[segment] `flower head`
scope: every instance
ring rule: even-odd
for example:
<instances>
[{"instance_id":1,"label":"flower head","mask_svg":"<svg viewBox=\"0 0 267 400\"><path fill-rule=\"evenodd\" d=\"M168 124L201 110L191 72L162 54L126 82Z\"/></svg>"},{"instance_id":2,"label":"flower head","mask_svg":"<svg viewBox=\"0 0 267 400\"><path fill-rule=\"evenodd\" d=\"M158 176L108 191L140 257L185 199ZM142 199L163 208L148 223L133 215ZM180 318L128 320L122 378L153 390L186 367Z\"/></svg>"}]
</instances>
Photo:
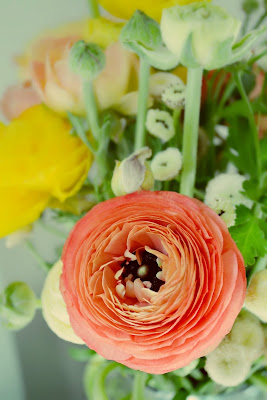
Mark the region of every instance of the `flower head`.
<instances>
[{"instance_id":1,"label":"flower head","mask_svg":"<svg viewBox=\"0 0 267 400\"><path fill-rule=\"evenodd\" d=\"M177 148L173 148L169 147L167 149L156 154L151 163L151 168L154 176L156 180L163 181L170 180L176 177L180 171L182 166L182 154Z\"/></svg>"},{"instance_id":2,"label":"flower head","mask_svg":"<svg viewBox=\"0 0 267 400\"><path fill-rule=\"evenodd\" d=\"M146 127L148 131L151 135L161 139L164 143L168 141L175 135L175 131L173 121L173 119L170 113L166 111L164 111L157 109L152 109L148 110L146 122Z\"/></svg>"},{"instance_id":3,"label":"flower head","mask_svg":"<svg viewBox=\"0 0 267 400\"><path fill-rule=\"evenodd\" d=\"M62 267L63 265L60 259L51 269L48 274L46 278L41 297L42 306L42 310L44 318L50 328L56 335L65 340L71 342L78 344L83 344L83 341L75 335L69 321L69 318L64 301L60 292L59 287L60 278L62 271Z\"/></svg>"},{"instance_id":4,"label":"flower head","mask_svg":"<svg viewBox=\"0 0 267 400\"><path fill-rule=\"evenodd\" d=\"M186 366L192 361L206 354L217 346L230 330L244 302L246 283L244 262L224 223L213 211L199 201L171 192L147 192L143 191L109 200L96 206L77 223L66 242L63 252L63 271L61 279L61 290L74 332L91 348L107 359L113 359L131 368L151 373L161 374Z\"/></svg>"},{"instance_id":5,"label":"flower head","mask_svg":"<svg viewBox=\"0 0 267 400\"><path fill-rule=\"evenodd\" d=\"M245 304L247 309L254 314L264 322L267 323L267 269L256 272L252 277L248 287L247 292Z\"/></svg>"},{"instance_id":6,"label":"flower head","mask_svg":"<svg viewBox=\"0 0 267 400\"><path fill-rule=\"evenodd\" d=\"M37 105L27 110L17 119L13 120L9 125L0 127L0 206L1 221L0 238L29 224L38 218L47 205L50 199L54 197L62 202L79 190L87 174L92 161L92 156L87 148L79 138L70 135L70 125L64 120L42 106Z\"/></svg>"}]
</instances>

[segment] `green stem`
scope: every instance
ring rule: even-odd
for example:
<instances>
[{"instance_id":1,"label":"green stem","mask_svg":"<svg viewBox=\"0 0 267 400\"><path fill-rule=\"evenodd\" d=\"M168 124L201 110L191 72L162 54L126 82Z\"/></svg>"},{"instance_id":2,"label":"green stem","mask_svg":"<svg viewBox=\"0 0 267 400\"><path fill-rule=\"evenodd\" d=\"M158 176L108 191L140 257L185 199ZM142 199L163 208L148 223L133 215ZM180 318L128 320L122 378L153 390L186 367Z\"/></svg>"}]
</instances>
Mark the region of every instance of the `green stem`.
<instances>
[{"instance_id":1,"label":"green stem","mask_svg":"<svg viewBox=\"0 0 267 400\"><path fill-rule=\"evenodd\" d=\"M135 375L131 400L145 400L145 386L147 378L147 374L140 371L136 371Z\"/></svg>"},{"instance_id":2,"label":"green stem","mask_svg":"<svg viewBox=\"0 0 267 400\"><path fill-rule=\"evenodd\" d=\"M181 194L193 197L196 176L197 156L198 138L199 122L201 99L201 91L203 70L200 68L189 68L187 78L186 101L183 142L183 168L181 176L181 181L180 192Z\"/></svg>"},{"instance_id":3,"label":"green stem","mask_svg":"<svg viewBox=\"0 0 267 400\"><path fill-rule=\"evenodd\" d=\"M76 133L83 142L90 150L90 151L94 152L95 150L93 146L89 140L88 139L86 132L80 119L80 118L73 114L69 112L68 113L68 117Z\"/></svg>"},{"instance_id":4,"label":"green stem","mask_svg":"<svg viewBox=\"0 0 267 400\"><path fill-rule=\"evenodd\" d=\"M30 240L25 240L25 242L24 242L27 249L29 250L33 257L37 262L43 271L48 272L50 269L50 265L43 260L43 259L38 252L33 244Z\"/></svg>"},{"instance_id":5,"label":"green stem","mask_svg":"<svg viewBox=\"0 0 267 400\"><path fill-rule=\"evenodd\" d=\"M146 134L145 122L146 124L147 106L149 91L149 86L150 66L145 59L141 56L140 65L139 87L138 104L137 119L136 123L135 142L135 148L134 146L135 151L139 150L140 148L144 147L146 141L145 132Z\"/></svg>"},{"instance_id":6,"label":"green stem","mask_svg":"<svg viewBox=\"0 0 267 400\"><path fill-rule=\"evenodd\" d=\"M96 141L99 142L100 138L100 131L98 113L97 106L95 98L94 90L92 81L84 81L83 84L83 88L84 98L87 116L92 134Z\"/></svg>"},{"instance_id":7,"label":"green stem","mask_svg":"<svg viewBox=\"0 0 267 400\"><path fill-rule=\"evenodd\" d=\"M99 8L97 0L88 0L89 14L91 18L97 18L101 15L100 14Z\"/></svg>"},{"instance_id":8,"label":"green stem","mask_svg":"<svg viewBox=\"0 0 267 400\"><path fill-rule=\"evenodd\" d=\"M264 14L260 17L256 24L255 23L254 29L256 29L260 26L267 16L267 9Z\"/></svg>"},{"instance_id":9,"label":"green stem","mask_svg":"<svg viewBox=\"0 0 267 400\"><path fill-rule=\"evenodd\" d=\"M254 113L250 102L245 91L241 77L241 72L239 71L234 74L235 81L240 94L243 101L247 109L247 116L252 134L253 136L254 150L256 158L256 168L257 178L259 179L261 175L261 168L260 153L259 136L257 127L256 122L254 117Z\"/></svg>"},{"instance_id":10,"label":"green stem","mask_svg":"<svg viewBox=\"0 0 267 400\"><path fill-rule=\"evenodd\" d=\"M105 388L105 382L106 378L110 372L114 369L118 367L118 363L113 362L100 368L97 372L97 373L95 377L93 388L93 395L94 395L93 399L98 400L108 400L108 397Z\"/></svg>"},{"instance_id":11,"label":"green stem","mask_svg":"<svg viewBox=\"0 0 267 400\"><path fill-rule=\"evenodd\" d=\"M247 33L248 26L250 19L250 15L248 14L246 14L245 20L242 27L242 36L245 35L246 31Z\"/></svg>"}]
</instances>

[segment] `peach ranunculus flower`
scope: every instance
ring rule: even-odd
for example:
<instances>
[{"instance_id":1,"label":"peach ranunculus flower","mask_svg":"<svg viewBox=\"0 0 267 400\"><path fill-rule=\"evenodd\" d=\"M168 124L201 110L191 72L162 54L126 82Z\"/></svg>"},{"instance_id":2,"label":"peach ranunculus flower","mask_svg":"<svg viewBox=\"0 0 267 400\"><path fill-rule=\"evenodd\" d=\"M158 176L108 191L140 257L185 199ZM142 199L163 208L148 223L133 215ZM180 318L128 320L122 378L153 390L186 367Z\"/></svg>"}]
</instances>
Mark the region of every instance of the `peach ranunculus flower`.
<instances>
[{"instance_id":1,"label":"peach ranunculus flower","mask_svg":"<svg viewBox=\"0 0 267 400\"><path fill-rule=\"evenodd\" d=\"M91 348L107 359L112 359L129 367L150 373L161 374L186 366L193 360L205 355L214 349L229 332L244 303L246 291L246 281L244 261L225 224L216 213L199 201L173 192L137 192L133 194L109 200L96 206L76 224L65 245L63 253L63 270L60 286L74 332Z\"/></svg>"},{"instance_id":2,"label":"peach ranunculus flower","mask_svg":"<svg viewBox=\"0 0 267 400\"><path fill-rule=\"evenodd\" d=\"M136 87L137 83L137 60L136 56L123 48L118 41L122 24L112 22L103 18L82 21L80 29L77 24L73 26L73 31L69 30L66 36L67 30L62 28L55 31L48 32L36 40L25 53L25 55L17 58L17 61L21 67L21 75L24 80L30 80L34 88L43 102L49 107L55 111L62 113L69 111L79 115L84 115L85 111L82 89L82 82L79 76L75 75L69 68L69 53L71 48L76 41L82 39L89 42L93 42L101 46L105 49L106 59L106 66L94 83L97 102L100 109L104 109L109 108L118 103L121 97L126 93Z\"/></svg>"},{"instance_id":3,"label":"peach ranunculus flower","mask_svg":"<svg viewBox=\"0 0 267 400\"><path fill-rule=\"evenodd\" d=\"M70 135L71 126L68 122L53 112L41 105L35 105L24 112L16 119L6 126L0 123L0 237L5 236L30 224L37 219L53 198L57 199L61 203L79 191L87 175L93 160L92 156L88 149L79 138Z\"/></svg>"},{"instance_id":4,"label":"peach ranunculus flower","mask_svg":"<svg viewBox=\"0 0 267 400\"><path fill-rule=\"evenodd\" d=\"M204 0L145 0L132 0L129 2L125 2L125 0L99 0L99 3L109 12L113 15L120 18L125 19L130 19L134 12L138 9L143 11L151 17L159 21L160 20L163 9L171 7L175 5L186 5L195 2L199 2Z\"/></svg>"}]
</instances>

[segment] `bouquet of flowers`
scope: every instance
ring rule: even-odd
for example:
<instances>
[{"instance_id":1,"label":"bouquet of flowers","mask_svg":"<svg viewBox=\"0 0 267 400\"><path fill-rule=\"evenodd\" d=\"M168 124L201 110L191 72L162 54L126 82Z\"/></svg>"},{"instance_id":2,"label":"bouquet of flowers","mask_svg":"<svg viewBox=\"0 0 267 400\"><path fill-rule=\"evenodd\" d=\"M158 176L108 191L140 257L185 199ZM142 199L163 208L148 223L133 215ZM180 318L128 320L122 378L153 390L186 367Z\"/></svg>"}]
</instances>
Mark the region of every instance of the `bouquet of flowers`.
<instances>
[{"instance_id":1,"label":"bouquet of flowers","mask_svg":"<svg viewBox=\"0 0 267 400\"><path fill-rule=\"evenodd\" d=\"M30 324L39 308L47 324L59 338L71 342L70 357L86 363L83 381L88 400L136 400L153 399L170 400L230 398L240 391L242 399L264 399L267 395L267 196L267 48L265 40L267 9L267 1L243 0L242 5L245 16L244 26L224 9L206 0L154 0L126 2L119 0L89 0L89 18L42 33L16 61L22 81L7 89L1 100L1 109L6 121L0 125L0 236L5 238L6 246L26 245L45 274L42 294L34 293L26 282L15 281L0 290L0 317L5 328L17 331ZM32 241L37 224L62 238L57 258L51 264L40 256ZM110 14L106 17L100 16L100 5ZM254 14L260 6L261 14L255 23Z\"/></svg>"}]
</instances>

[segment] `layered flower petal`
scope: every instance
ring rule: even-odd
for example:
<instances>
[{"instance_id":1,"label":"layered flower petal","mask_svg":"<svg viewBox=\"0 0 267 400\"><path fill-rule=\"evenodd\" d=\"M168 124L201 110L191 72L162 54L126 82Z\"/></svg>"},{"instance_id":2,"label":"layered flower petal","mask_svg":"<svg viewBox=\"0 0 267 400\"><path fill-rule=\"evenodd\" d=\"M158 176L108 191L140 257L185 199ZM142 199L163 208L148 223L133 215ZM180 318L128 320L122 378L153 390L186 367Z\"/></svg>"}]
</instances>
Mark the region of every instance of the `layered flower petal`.
<instances>
[{"instance_id":1,"label":"layered flower petal","mask_svg":"<svg viewBox=\"0 0 267 400\"><path fill-rule=\"evenodd\" d=\"M79 138L70 135L70 125L64 120L42 106L37 105L24 112L19 118L14 120L7 126L2 126L0 134L0 215L1 222L0 236L3 236L33 222L45 208L49 200L54 197L61 202L76 193L80 188L87 174L92 161L92 155Z\"/></svg>"},{"instance_id":2,"label":"layered flower petal","mask_svg":"<svg viewBox=\"0 0 267 400\"><path fill-rule=\"evenodd\" d=\"M199 201L171 192L140 192L107 201L96 206L82 219L76 224L67 241L63 253L63 272L61 280L61 290L74 332L91 348L107 359L113 359L130 367L150 373L161 374L186 366L193 360L205 355L216 347L230 330L244 302L246 287L245 269L243 260L223 221L210 209Z\"/></svg>"}]
</instances>

